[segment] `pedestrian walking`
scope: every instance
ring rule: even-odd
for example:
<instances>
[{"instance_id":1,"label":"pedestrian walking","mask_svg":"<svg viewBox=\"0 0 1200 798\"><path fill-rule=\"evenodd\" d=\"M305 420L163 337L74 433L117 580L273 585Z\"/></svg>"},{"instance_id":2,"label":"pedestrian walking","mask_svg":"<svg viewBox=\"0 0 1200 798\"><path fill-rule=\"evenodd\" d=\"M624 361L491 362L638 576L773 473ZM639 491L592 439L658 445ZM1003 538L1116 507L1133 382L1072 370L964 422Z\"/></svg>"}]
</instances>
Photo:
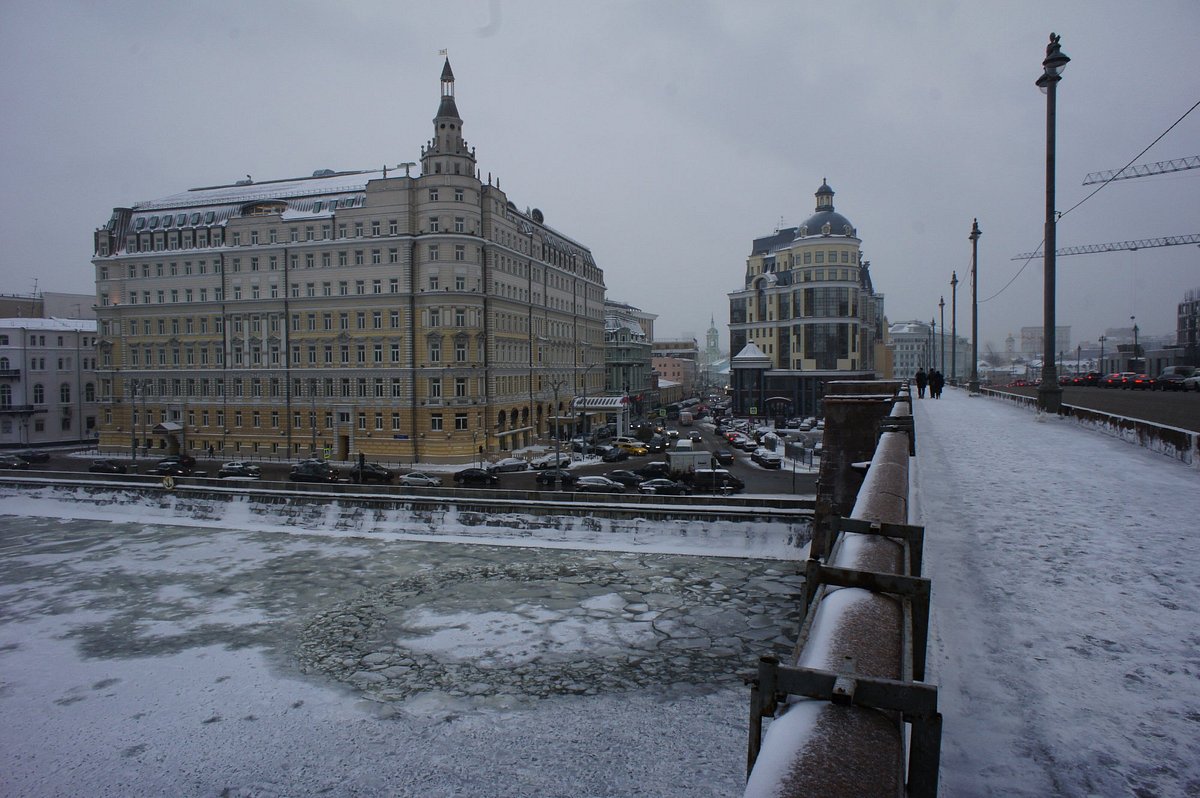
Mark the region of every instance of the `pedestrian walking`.
<instances>
[{"instance_id":1,"label":"pedestrian walking","mask_svg":"<svg viewBox=\"0 0 1200 798\"><path fill-rule=\"evenodd\" d=\"M928 382L928 378L926 372L920 367L916 373L915 378L918 390L918 398L924 398L926 389Z\"/></svg>"},{"instance_id":2,"label":"pedestrian walking","mask_svg":"<svg viewBox=\"0 0 1200 798\"><path fill-rule=\"evenodd\" d=\"M930 374L930 392L932 397L939 400L945 383L944 377L941 372L937 370L933 370Z\"/></svg>"}]
</instances>

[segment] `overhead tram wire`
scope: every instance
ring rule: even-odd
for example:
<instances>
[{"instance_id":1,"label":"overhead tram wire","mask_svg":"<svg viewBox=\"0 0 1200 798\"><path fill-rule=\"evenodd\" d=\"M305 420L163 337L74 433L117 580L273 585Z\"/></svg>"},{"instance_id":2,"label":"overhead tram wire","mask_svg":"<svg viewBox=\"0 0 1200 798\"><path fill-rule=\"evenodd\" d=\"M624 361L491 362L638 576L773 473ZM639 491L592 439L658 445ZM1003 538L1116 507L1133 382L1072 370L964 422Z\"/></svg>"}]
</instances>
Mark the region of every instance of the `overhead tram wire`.
<instances>
[{"instance_id":1,"label":"overhead tram wire","mask_svg":"<svg viewBox=\"0 0 1200 798\"><path fill-rule=\"evenodd\" d=\"M1198 100L1174 122L1148 145L1128 162L1122 169L1115 171L1113 175L1099 185L1090 193L1066 211L1057 214L1058 221L1074 210L1082 205L1115 179L1122 172L1138 160L1156 144L1160 141L1175 127L1200 106L1200 100ZM1025 269L1033 258L1041 254L1040 250L1045 241L1044 237L1035 248L1034 252L1029 253L1024 263L1004 287L994 294L986 299L980 300L980 304L990 301L997 297L1010 287ZM1019 255L1012 260L1019 259L1023 256Z\"/></svg>"}]
</instances>

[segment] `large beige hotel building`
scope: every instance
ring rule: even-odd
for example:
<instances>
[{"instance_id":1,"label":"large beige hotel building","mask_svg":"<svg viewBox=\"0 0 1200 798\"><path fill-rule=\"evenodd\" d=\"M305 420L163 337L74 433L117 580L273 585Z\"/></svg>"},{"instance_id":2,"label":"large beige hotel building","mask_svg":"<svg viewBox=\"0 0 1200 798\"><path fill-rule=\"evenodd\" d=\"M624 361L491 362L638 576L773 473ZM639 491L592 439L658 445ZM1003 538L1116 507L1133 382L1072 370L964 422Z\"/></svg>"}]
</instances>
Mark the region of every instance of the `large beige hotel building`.
<instances>
[{"instance_id":1,"label":"large beige hotel building","mask_svg":"<svg viewBox=\"0 0 1200 798\"><path fill-rule=\"evenodd\" d=\"M433 137L420 149L420 161L381 171L316 172L310 177L199 188L116 210L95 236L101 449L114 452L142 446L235 458L305 456L314 451L342 461L360 456L400 462L462 462L527 445L559 425L565 431L579 423L573 399L604 394L604 368L588 368L604 358L604 277L587 248L545 224L541 211L520 212L490 177L481 180L474 149L466 143L454 96L454 75L445 62Z\"/></svg>"}]
</instances>

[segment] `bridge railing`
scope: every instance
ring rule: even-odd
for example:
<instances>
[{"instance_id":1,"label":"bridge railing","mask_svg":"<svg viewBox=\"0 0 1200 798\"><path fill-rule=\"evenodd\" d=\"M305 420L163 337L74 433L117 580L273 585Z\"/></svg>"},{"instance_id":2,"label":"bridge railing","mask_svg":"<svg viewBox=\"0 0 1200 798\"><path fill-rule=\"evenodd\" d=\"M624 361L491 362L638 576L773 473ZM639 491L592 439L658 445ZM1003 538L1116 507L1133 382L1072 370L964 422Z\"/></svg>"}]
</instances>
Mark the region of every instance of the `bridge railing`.
<instances>
[{"instance_id":1,"label":"bridge railing","mask_svg":"<svg viewBox=\"0 0 1200 798\"><path fill-rule=\"evenodd\" d=\"M784 664L768 657L761 660L751 688L747 798L772 795L873 796L936 796L941 734L936 687L924 683L928 632L930 582L921 576L924 528L908 525L909 461L916 448L910 401L898 386L884 407L878 400L879 383L835 383L826 397L826 457L832 465L819 484L816 529L806 568L805 620L791 660ZM775 717L762 738L763 718Z\"/></svg>"}]
</instances>

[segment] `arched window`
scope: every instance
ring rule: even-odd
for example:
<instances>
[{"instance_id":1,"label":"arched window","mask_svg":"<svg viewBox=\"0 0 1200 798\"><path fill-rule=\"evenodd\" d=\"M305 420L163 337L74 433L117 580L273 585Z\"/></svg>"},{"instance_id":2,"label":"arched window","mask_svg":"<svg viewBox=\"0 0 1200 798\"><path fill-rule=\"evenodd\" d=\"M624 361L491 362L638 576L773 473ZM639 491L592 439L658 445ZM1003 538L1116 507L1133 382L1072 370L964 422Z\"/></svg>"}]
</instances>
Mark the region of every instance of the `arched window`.
<instances>
[{"instance_id":1,"label":"arched window","mask_svg":"<svg viewBox=\"0 0 1200 798\"><path fill-rule=\"evenodd\" d=\"M0 357L0 370L10 370L10 360L6 357Z\"/></svg>"},{"instance_id":2,"label":"arched window","mask_svg":"<svg viewBox=\"0 0 1200 798\"><path fill-rule=\"evenodd\" d=\"M45 394L44 387L40 384L35 384L33 387L33 404L38 405L45 404Z\"/></svg>"},{"instance_id":3,"label":"arched window","mask_svg":"<svg viewBox=\"0 0 1200 798\"><path fill-rule=\"evenodd\" d=\"M71 387L69 383L62 383L60 386L60 402L66 404L71 402Z\"/></svg>"}]
</instances>

